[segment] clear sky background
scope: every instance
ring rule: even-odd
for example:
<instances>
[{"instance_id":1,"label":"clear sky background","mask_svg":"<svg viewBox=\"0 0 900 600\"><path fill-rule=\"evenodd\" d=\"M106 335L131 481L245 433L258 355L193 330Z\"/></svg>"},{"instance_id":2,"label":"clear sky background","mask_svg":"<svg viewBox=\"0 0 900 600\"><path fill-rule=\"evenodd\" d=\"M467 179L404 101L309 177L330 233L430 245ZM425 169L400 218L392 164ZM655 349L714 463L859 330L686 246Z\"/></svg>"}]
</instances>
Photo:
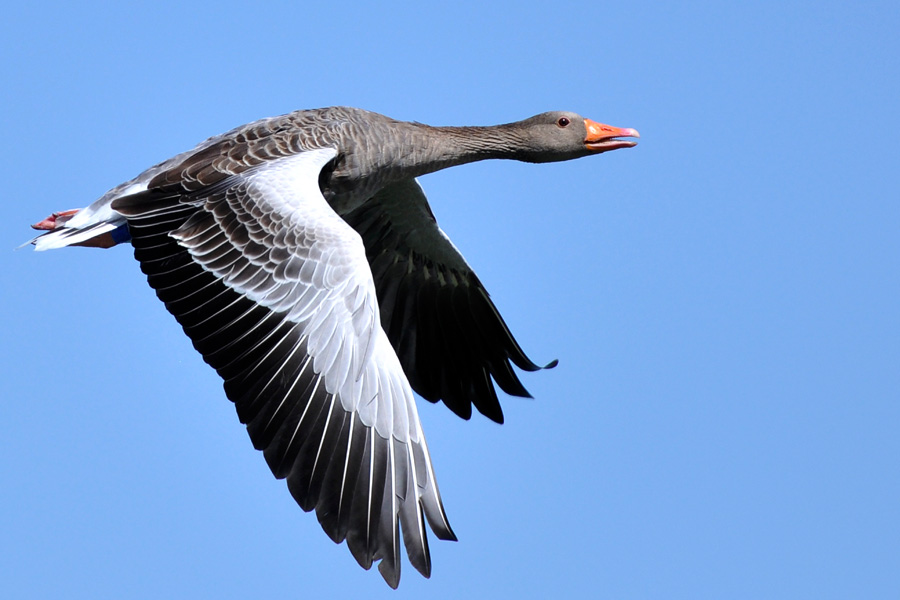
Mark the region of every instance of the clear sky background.
<instances>
[{"instance_id":1,"label":"clear sky background","mask_svg":"<svg viewBox=\"0 0 900 600\"><path fill-rule=\"evenodd\" d=\"M6 7L0 25L3 207L0 243L0 365L0 596L7 598L333 598L872 599L900 597L900 190L897 143L900 136L900 4L893 2L646 3L642 2L220 2L18 3ZM399 592L391 592L375 571L365 572L299 508L250 443L218 381L147 285L129 250L12 251L32 234L28 225L58 210L84 206L119 182L213 134L264 116L339 103L436 125L493 125L560 108L642 133L639 147L565 163L538 165L493 161L451 169L421 179L440 222L479 274L526 351L538 362L560 359L555 370L522 376L536 400L504 399L507 424L460 420L441 405L419 404L447 510L459 543L432 541L433 576L425 581L406 562Z\"/></svg>"}]
</instances>

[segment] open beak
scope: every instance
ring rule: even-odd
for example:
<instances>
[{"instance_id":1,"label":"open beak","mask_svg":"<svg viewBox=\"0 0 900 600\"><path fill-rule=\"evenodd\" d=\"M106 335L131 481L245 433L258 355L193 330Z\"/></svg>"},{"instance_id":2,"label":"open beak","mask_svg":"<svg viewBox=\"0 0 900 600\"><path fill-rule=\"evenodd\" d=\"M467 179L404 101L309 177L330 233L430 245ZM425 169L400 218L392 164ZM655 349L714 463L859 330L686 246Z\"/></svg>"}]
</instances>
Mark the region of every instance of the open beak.
<instances>
[{"instance_id":1,"label":"open beak","mask_svg":"<svg viewBox=\"0 0 900 600\"><path fill-rule=\"evenodd\" d=\"M584 119L587 135L584 141L585 147L592 152L598 153L621 148L632 147L636 145L636 141L618 139L624 137L639 138L640 136L637 130L630 128L620 128L595 122L589 119Z\"/></svg>"}]
</instances>

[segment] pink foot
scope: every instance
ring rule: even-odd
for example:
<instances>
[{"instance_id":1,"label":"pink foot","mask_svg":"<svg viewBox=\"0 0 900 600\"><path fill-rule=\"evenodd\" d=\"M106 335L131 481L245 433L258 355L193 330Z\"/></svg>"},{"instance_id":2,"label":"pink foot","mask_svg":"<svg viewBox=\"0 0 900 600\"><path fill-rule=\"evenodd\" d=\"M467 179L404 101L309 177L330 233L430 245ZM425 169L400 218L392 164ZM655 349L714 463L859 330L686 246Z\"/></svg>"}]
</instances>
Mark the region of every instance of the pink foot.
<instances>
[{"instance_id":1,"label":"pink foot","mask_svg":"<svg viewBox=\"0 0 900 600\"><path fill-rule=\"evenodd\" d=\"M64 225L69 220L81 209L73 209L59 212L55 212L50 216L35 224L31 225L31 227L37 230L53 230Z\"/></svg>"}]
</instances>

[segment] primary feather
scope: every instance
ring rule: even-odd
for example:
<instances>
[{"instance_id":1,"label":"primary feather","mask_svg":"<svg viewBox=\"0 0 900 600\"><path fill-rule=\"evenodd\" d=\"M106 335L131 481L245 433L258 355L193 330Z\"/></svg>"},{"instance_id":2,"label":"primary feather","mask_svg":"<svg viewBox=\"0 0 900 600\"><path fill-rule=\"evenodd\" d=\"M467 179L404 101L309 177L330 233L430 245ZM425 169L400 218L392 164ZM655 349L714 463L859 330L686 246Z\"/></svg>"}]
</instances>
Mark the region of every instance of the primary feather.
<instances>
[{"instance_id":1,"label":"primary feather","mask_svg":"<svg viewBox=\"0 0 900 600\"><path fill-rule=\"evenodd\" d=\"M430 402L443 401L454 413L469 419L473 407L498 423L504 419L494 385L513 395L528 396L511 365L530 371L541 369L524 354L469 264L438 226L416 177L442 168L488 158L509 158L535 162L566 160L634 144L617 138L637 136L635 131L602 126L572 113L549 113L498 127L440 128L398 121L359 109L338 107L297 112L255 122L207 140L117 187L66 221L45 220L39 227L51 230L32 241L38 250L74 245L111 246L126 229L147 279L203 357L223 377L225 392L276 477L286 479L290 492L305 511L315 510L322 527L335 542L345 541L354 557L366 569L376 561L385 580L395 588L399 583L401 535L411 564L427 578L431 569L425 521L440 539L455 539L444 510L413 396L413 389Z\"/></svg>"}]
</instances>

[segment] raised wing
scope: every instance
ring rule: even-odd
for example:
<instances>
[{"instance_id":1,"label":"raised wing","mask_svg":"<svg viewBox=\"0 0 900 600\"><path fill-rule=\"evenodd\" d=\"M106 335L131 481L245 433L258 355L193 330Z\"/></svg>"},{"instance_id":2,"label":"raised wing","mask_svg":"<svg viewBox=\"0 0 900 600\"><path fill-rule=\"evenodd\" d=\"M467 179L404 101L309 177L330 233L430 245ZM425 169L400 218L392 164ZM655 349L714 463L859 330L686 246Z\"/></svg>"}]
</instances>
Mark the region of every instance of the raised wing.
<instances>
[{"instance_id":1,"label":"raised wing","mask_svg":"<svg viewBox=\"0 0 900 600\"><path fill-rule=\"evenodd\" d=\"M508 394L530 397L512 368L511 363L526 371L555 367L556 360L542 368L531 361L518 344L481 283L461 254L438 226L421 188L415 180L410 179L386 187L361 206L342 216L362 237L374 279L380 307L382 324L415 391L431 402L442 400L455 413L465 419L470 418L473 404L482 414L499 423L503 423L503 416L492 379Z\"/></svg>"},{"instance_id":2,"label":"raised wing","mask_svg":"<svg viewBox=\"0 0 900 600\"><path fill-rule=\"evenodd\" d=\"M396 588L400 574L399 545L400 526L411 563L427 577L431 570L424 518L440 539L456 539L446 519L410 386L379 322L375 289L360 237L329 208L316 184L322 167L336 156L334 149L320 149L273 160L226 177L214 177L212 186L198 186L198 177L179 189L172 173L160 175L161 186L114 201L113 208L127 217L137 257L153 288L207 362L219 372L256 449L262 450L275 477L286 478L289 489L304 511L316 510L320 523L334 542L346 541L355 558L365 569L380 559L379 569L388 583Z\"/></svg>"}]
</instances>

